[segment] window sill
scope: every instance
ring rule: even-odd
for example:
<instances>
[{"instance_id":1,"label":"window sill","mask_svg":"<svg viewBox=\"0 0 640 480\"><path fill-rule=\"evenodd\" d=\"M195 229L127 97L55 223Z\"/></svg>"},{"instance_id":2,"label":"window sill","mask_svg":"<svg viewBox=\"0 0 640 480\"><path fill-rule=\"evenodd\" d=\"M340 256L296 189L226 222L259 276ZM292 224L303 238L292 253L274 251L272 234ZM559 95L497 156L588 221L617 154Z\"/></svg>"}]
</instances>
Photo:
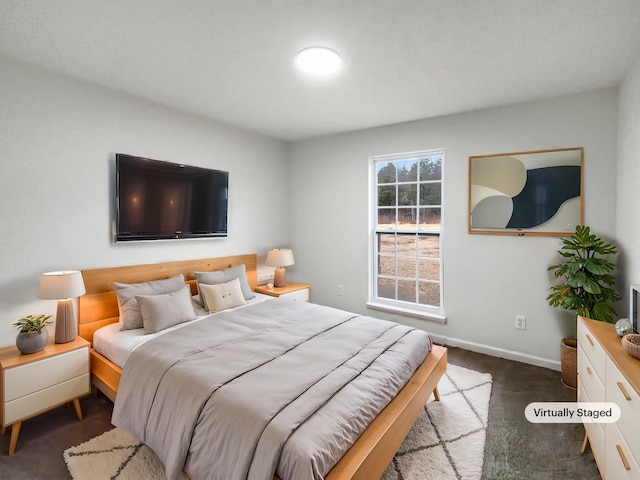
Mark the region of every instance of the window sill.
<instances>
[{"instance_id":1,"label":"window sill","mask_svg":"<svg viewBox=\"0 0 640 480\"><path fill-rule=\"evenodd\" d=\"M420 319L435 322L444 325L447 323L447 316L436 313L390 305L368 301L366 304L368 308L381 311L414 317Z\"/></svg>"}]
</instances>

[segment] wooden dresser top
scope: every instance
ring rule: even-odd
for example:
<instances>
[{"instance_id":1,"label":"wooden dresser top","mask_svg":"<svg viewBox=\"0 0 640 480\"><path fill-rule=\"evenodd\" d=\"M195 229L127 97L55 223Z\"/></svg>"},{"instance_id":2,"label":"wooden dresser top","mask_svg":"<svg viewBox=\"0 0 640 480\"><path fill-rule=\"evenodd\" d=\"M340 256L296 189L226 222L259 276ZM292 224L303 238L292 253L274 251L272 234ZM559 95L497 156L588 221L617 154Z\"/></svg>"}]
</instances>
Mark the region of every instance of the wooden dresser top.
<instances>
[{"instance_id":1,"label":"wooden dresser top","mask_svg":"<svg viewBox=\"0 0 640 480\"><path fill-rule=\"evenodd\" d=\"M640 360L633 357L626 352L622 345L621 339L616 332L614 325L604 322L580 317L594 336L603 347L608 355L638 394L640 395Z\"/></svg>"}]
</instances>

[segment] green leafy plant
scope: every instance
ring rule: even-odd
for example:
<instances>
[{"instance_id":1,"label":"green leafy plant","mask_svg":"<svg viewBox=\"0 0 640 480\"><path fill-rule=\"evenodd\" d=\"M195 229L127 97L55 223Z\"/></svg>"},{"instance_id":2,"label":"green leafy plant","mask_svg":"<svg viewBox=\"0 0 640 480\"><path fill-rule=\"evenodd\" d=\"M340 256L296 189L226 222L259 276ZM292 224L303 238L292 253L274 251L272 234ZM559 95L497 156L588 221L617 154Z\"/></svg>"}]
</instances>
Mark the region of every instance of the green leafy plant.
<instances>
[{"instance_id":1,"label":"green leafy plant","mask_svg":"<svg viewBox=\"0 0 640 480\"><path fill-rule=\"evenodd\" d=\"M588 226L578 225L569 239L563 239L563 247L557 252L565 259L561 263L548 267L548 271L553 271L555 277L562 278L565 282L551 287L552 293L548 295L547 300L551 306L575 311L578 315L614 324L617 319L615 310L610 303L620 300L622 296L614 289L615 279L611 273L616 265L607 257L617 253L617 248L591 233Z\"/></svg>"},{"instance_id":2,"label":"green leafy plant","mask_svg":"<svg viewBox=\"0 0 640 480\"><path fill-rule=\"evenodd\" d=\"M48 320L52 316L50 315L46 316L41 314L42 315L29 315L22 318L13 324L15 326L20 327L20 332L28 333L28 336L36 332L40 333L47 325L54 323Z\"/></svg>"}]
</instances>

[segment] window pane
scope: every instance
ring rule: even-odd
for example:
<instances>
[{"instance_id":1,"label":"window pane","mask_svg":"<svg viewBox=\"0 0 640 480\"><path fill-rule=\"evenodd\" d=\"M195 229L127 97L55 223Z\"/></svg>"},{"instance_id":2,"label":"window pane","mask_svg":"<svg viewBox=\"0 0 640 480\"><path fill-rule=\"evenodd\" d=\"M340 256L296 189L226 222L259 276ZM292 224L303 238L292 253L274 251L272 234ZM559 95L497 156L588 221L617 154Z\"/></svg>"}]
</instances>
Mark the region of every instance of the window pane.
<instances>
[{"instance_id":1,"label":"window pane","mask_svg":"<svg viewBox=\"0 0 640 480\"><path fill-rule=\"evenodd\" d=\"M381 162L377 164L377 180L378 184L389 183L396 183L396 168L393 162L383 163Z\"/></svg>"},{"instance_id":2,"label":"window pane","mask_svg":"<svg viewBox=\"0 0 640 480\"><path fill-rule=\"evenodd\" d=\"M441 205L441 183L424 183L420 184L420 205L426 206L433 205L437 206Z\"/></svg>"},{"instance_id":3,"label":"window pane","mask_svg":"<svg viewBox=\"0 0 640 480\"><path fill-rule=\"evenodd\" d=\"M440 271L440 260L436 258L423 258L419 260L419 278L424 280L428 280L439 281Z\"/></svg>"},{"instance_id":4,"label":"window pane","mask_svg":"<svg viewBox=\"0 0 640 480\"><path fill-rule=\"evenodd\" d=\"M441 219L441 208L420 208L420 228L424 230L436 231L440 231Z\"/></svg>"},{"instance_id":5,"label":"window pane","mask_svg":"<svg viewBox=\"0 0 640 480\"><path fill-rule=\"evenodd\" d=\"M405 185L398 185L398 205L404 205L402 206L411 205L417 205L417 184L409 184Z\"/></svg>"},{"instance_id":6,"label":"window pane","mask_svg":"<svg viewBox=\"0 0 640 480\"><path fill-rule=\"evenodd\" d=\"M416 301L416 281L398 280L398 300L400 300L415 303Z\"/></svg>"},{"instance_id":7,"label":"window pane","mask_svg":"<svg viewBox=\"0 0 640 480\"><path fill-rule=\"evenodd\" d=\"M442 158L439 156L435 156L433 157L424 158L420 160L420 180L424 181L427 180L441 180L441 174Z\"/></svg>"},{"instance_id":8,"label":"window pane","mask_svg":"<svg viewBox=\"0 0 640 480\"><path fill-rule=\"evenodd\" d=\"M420 282L419 289L419 303L436 307L440 307L440 284L435 284L423 282Z\"/></svg>"},{"instance_id":9,"label":"window pane","mask_svg":"<svg viewBox=\"0 0 640 480\"><path fill-rule=\"evenodd\" d=\"M382 278L378 278L378 296L382 298L395 299L395 281L392 279Z\"/></svg>"},{"instance_id":10,"label":"window pane","mask_svg":"<svg viewBox=\"0 0 640 480\"><path fill-rule=\"evenodd\" d=\"M417 239L415 234L398 234L397 239L397 253L402 254L415 255L416 251Z\"/></svg>"},{"instance_id":11,"label":"window pane","mask_svg":"<svg viewBox=\"0 0 640 480\"><path fill-rule=\"evenodd\" d=\"M395 186L378 186L378 206L396 206L396 190Z\"/></svg>"},{"instance_id":12,"label":"window pane","mask_svg":"<svg viewBox=\"0 0 640 480\"><path fill-rule=\"evenodd\" d=\"M418 239L418 254L421 256L440 257L440 240L439 235L420 235Z\"/></svg>"},{"instance_id":13,"label":"window pane","mask_svg":"<svg viewBox=\"0 0 640 480\"><path fill-rule=\"evenodd\" d=\"M378 251L383 253L388 252L395 253L396 248L395 247L395 234L378 234L378 240L379 242L378 247Z\"/></svg>"},{"instance_id":14,"label":"window pane","mask_svg":"<svg viewBox=\"0 0 640 480\"><path fill-rule=\"evenodd\" d=\"M398 267L397 276L400 277L416 278L416 261L415 257L398 257Z\"/></svg>"},{"instance_id":15,"label":"window pane","mask_svg":"<svg viewBox=\"0 0 640 480\"><path fill-rule=\"evenodd\" d=\"M398 171L398 182L402 182L417 181L417 160L414 159L410 160L397 161Z\"/></svg>"},{"instance_id":16,"label":"window pane","mask_svg":"<svg viewBox=\"0 0 640 480\"><path fill-rule=\"evenodd\" d=\"M389 208L379 208L378 211L378 219L377 228L382 229L395 228L396 224L396 212L395 208L387 209Z\"/></svg>"},{"instance_id":17,"label":"window pane","mask_svg":"<svg viewBox=\"0 0 640 480\"><path fill-rule=\"evenodd\" d=\"M381 255L379 256L378 271L379 274L383 275L396 276L395 261L395 256Z\"/></svg>"},{"instance_id":18,"label":"window pane","mask_svg":"<svg viewBox=\"0 0 640 480\"><path fill-rule=\"evenodd\" d=\"M398 208L398 224L401 226L406 228L408 226L415 228L417 221L417 208Z\"/></svg>"}]
</instances>

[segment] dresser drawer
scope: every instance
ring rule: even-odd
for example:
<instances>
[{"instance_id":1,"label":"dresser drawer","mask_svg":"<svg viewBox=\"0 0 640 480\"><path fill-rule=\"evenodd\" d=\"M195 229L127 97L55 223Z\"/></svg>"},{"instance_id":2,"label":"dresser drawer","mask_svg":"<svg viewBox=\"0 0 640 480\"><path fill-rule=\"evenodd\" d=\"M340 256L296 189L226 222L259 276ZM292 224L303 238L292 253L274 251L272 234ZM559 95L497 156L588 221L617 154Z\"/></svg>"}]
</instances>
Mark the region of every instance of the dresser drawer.
<instances>
[{"instance_id":1,"label":"dresser drawer","mask_svg":"<svg viewBox=\"0 0 640 480\"><path fill-rule=\"evenodd\" d=\"M580 381L579 386L579 397L580 401L583 401L580 397L580 389L583 388L588 400L585 401L598 402L605 402L605 387L603 382L600 377L596 374L596 370L590 359L586 354L580 342L578 345L578 377Z\"/></svg>"},{"instance_id":2,"label":"dresser drawer","mask_svg":"<svg viewBox=\"0 0 640 480\"><path fill-rule=\"evenodd\" d=\"M605 478L615 480L636 480L640 479L640 468L632 451L624 440L615 424L607 424L606 429L606 437Z\"/></svg>"},{"instance_id":3,"label":"dresser drawer","mask_svg":"<svg viewBox=\"0 0 640 480\"><path fill-rule=\"evenodd\" d=\"M606 359L607 356L603 348L588 328L579 318L577 331L578 335L578 344L582 346L584 352L589 359L592 368L601 380L603 382L605 377Z\"/></svg>"},{"instance_id":4,"label":"dresser drawer","mask_svg":"<svg viewBox=\"0 0 640 480\"><path fill-rule=\"evenodd\" d=\"M55 385L5 403L4 408L4 424L8 425L18 420L32 416L43 411L47 410L53 406L60 404L86 394L90 392L90 375L86 372L85 374Z\"/></svg>"},{"instance_id":5,"label":"dresser drawer","mask_svg":"<svg viewBox=\"0 0 640 480\"><path fill-rule=\"evenodd\" d=\"M296 301L300 301L304 302L309 301L309 291L308 287L303 289L284 294L280 295L280 299L281 298L288 300Z\"/></svg>"},{"instance_id":6,"label":"dresser drawer","mask_svg":"<svg viewBox=\"0 0 640 480\"><path fill-rule=\"evenodd\" d=\"M592 452L599 468L601 472L604 472L605 448L605 424L601 423L585 423L583 424L589 438ZM578 402L588 402L592 401L587 394L583 384L582 379L579 374L578 379L578 389L577 398Z\"/></svg>"},{"instance_id":7,"label":"dresser drawer","mask_svg":"<svg viewBox=\"0 0 640 480\"><path fill-rule=\"evenodd\" d=\"M625 440L631 445L635 445L640 446L640 397L636 391L631 386L612 360L607 358L607 369L606 388L607 396L606 401L615 403L621 408L621 415L620 419L616 424Z\"/></svg>"},{"instance_id":8,"label":"dresser drawer","mask_svg":"<svg viewBox=\"0 0 640 480\"><path fill-rule=\"evenodd\" d=\"M595 423L583 424L588 434L591 450L601 473L605 471L606 453L605 449L606 447L606 439L605 424Z\"/></svg>"},{"instance_id":9,"label":"dresser drawer","mask_svg":"<svg viewBox=\"0 0 640 480\"><path fill-rule=\"evenodd\" d=\"M89 362L88 347L76 350L47 358L34 362L11 368L5 370L4 387L5 385L4 401L8 402L85 374L89 374Z\"/></svg>"}]
</instances>

